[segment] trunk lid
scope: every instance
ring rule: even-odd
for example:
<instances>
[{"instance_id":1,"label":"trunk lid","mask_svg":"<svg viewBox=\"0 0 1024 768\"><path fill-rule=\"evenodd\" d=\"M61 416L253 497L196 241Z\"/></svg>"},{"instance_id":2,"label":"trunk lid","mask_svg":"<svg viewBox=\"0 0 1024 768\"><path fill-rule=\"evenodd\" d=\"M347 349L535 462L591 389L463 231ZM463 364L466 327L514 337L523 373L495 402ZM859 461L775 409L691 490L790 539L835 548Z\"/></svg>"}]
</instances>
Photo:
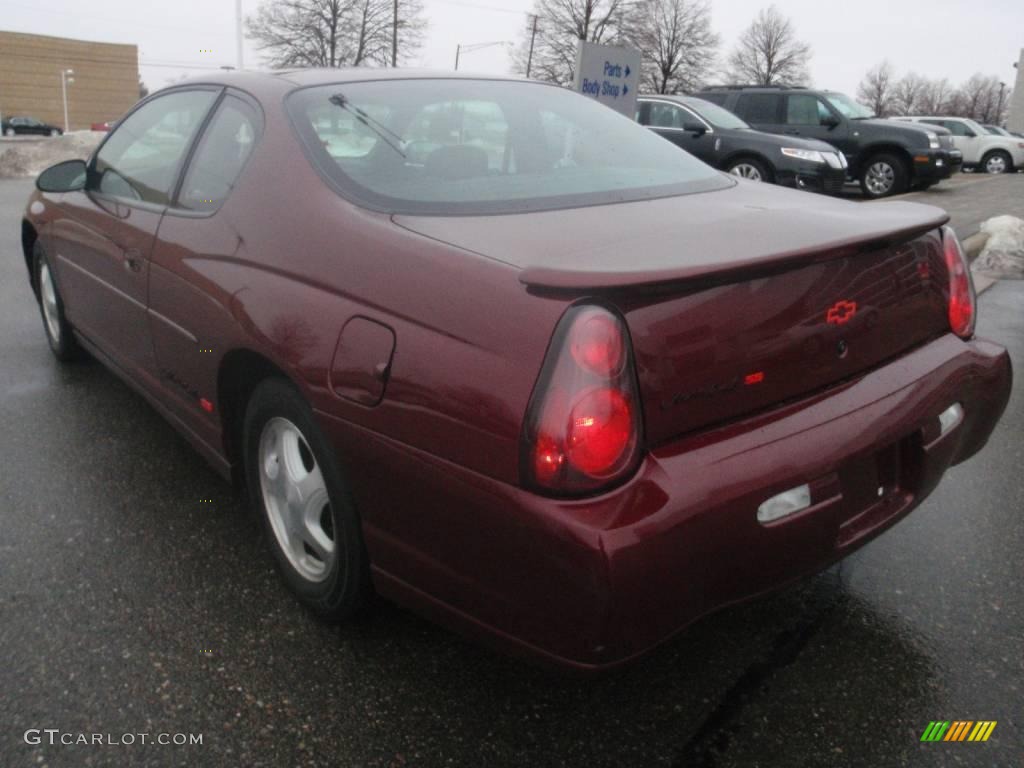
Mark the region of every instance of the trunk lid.
<instances>
[{"instance_id":1,"label":"trunk lid","mask_svg":"<svg viewBox=\"0 0 1024 768\"><path fill-rule=\"evenodd\" d=\"M646 441L651 447L693 430L721 423L823 389L877 366L947 330L947 280L938 229L949 217L937 208L898 202L858 204L745 182L729 190L647 202L505 216L465 217L395 217L399 225L519 267L519 278L532 292L609 301L623 313L631 334L644 411Z\"/></svg>"}]
</instances>

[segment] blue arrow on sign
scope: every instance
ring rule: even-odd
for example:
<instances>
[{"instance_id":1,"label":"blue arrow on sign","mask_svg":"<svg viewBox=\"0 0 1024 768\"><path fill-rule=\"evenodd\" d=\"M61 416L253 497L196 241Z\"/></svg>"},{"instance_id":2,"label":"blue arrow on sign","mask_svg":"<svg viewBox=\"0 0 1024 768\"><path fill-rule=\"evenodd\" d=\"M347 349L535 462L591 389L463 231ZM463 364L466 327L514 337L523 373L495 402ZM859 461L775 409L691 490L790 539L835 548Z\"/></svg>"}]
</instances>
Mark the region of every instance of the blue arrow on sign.
<instances>
[{"instance_id":1,"label":"blue arrow on sign","mask_svg":"<svg viewBox=\"0 0 1024 768\"><path fill-rule=\"evenodd\" d=\"M628 65L625 68L625 77L629 77L631 71Z\"/></svg>"},{"instance_id":2,"label":"blue arrow on sign","mask_svg":"<svg viewBox=\"0 0 1024 768\"><path fill-rule=\"evenodd\" d=\"M624 83L622 92L624 97L627 93L628 95L628 85L627 87Z\"/></svg>"}]
</instances>

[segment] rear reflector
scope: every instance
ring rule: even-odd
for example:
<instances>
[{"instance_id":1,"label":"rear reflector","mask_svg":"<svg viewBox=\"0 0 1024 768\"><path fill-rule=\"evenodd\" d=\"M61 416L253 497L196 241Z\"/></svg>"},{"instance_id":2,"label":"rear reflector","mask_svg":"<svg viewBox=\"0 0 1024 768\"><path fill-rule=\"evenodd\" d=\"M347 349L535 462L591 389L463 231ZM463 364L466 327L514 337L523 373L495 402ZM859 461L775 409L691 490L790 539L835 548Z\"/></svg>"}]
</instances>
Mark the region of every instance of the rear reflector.
<instances>
[{"instance_id":1,"label":"rear reflector","mask_svg":"<svg viewBox=\"0 0 1024 768\"><path fill-rule=\"evenodd\" d=\"M772 497L768 499L758 507L757 518L760 523L768 523L810 507L811 501L809 485L803 484Z\"/></svg>"},{"instance_id":2,"label":"rear reflector","mask_svg":"<svg viewBox=\"0 0 1024 768\"><path fill-rule=\"evenodd\" d=\"M955 403L938 416L940 427L940 435L944 435L957 425L958 425L963 416L963 409L960 403Z\"/></svg>"}]
</instances>

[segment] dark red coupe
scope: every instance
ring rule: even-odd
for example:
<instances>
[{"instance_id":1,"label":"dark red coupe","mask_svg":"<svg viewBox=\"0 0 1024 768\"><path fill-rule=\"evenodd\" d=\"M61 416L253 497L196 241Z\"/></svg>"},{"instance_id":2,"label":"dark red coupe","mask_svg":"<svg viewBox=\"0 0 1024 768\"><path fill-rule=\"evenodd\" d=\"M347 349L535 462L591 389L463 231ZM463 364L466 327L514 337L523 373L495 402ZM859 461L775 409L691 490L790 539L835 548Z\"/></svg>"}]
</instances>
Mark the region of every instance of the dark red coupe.
<instances>
[{"instance_id":1,"label":"dark red coupe","mask_svg":"<svg viewBox=\"0 0 1024 768\"><path fill-rule=\"evenodd\" d=\"M450 625L559 664L598 669L637 655L711 610L821 570L902 518L934 489L944 471L982 448L1008 400L1012 372L1004 349L974 336L975 300L965 258L942 210L904 202L864 205L751 183L719 173L617 113L562 88L531 82L374 70L230 73L165 89L138 103L88 160L63 163L41 174L21 227L24 255L51 348L61 361L87 350L143 394L224 476L244 481L285 579L301 600L331 618L352 615L373 590Z\"/></svg>"}]
</instances>

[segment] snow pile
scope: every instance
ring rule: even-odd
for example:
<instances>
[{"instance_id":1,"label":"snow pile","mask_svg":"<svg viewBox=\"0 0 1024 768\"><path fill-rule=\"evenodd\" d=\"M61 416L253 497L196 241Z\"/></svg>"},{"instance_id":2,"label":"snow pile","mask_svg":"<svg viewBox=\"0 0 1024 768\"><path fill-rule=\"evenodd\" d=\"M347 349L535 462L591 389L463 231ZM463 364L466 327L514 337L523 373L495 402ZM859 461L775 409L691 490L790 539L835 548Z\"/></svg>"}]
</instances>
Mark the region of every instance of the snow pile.
<instances>
[{"instance_id":1,"label":"snow pile","mask_svg":"<svg viewBox=\"0 0 1024 768\"><path fill-rule=\"evenodd\" d=\"M980 230L989 236L982 252L974 263L973 268L977 272L997 278L1009 278L1024 279L1024 219L1008 215L1002 215L987 220L981 224Z\"/></svg>"},{"instance_id":2,"label":"snow pile","mask_svg":"<svg viewBox=\"0 0 1024 768\"><path fill-rule=\"evenodd\" d=\"M106 134L102 132L86 131L75 131L58 137L35 140L8 140L0 141L0 178L38 175L41 171L54 164L68 159L86 159Z\"/></svg>"}]
</instances>

